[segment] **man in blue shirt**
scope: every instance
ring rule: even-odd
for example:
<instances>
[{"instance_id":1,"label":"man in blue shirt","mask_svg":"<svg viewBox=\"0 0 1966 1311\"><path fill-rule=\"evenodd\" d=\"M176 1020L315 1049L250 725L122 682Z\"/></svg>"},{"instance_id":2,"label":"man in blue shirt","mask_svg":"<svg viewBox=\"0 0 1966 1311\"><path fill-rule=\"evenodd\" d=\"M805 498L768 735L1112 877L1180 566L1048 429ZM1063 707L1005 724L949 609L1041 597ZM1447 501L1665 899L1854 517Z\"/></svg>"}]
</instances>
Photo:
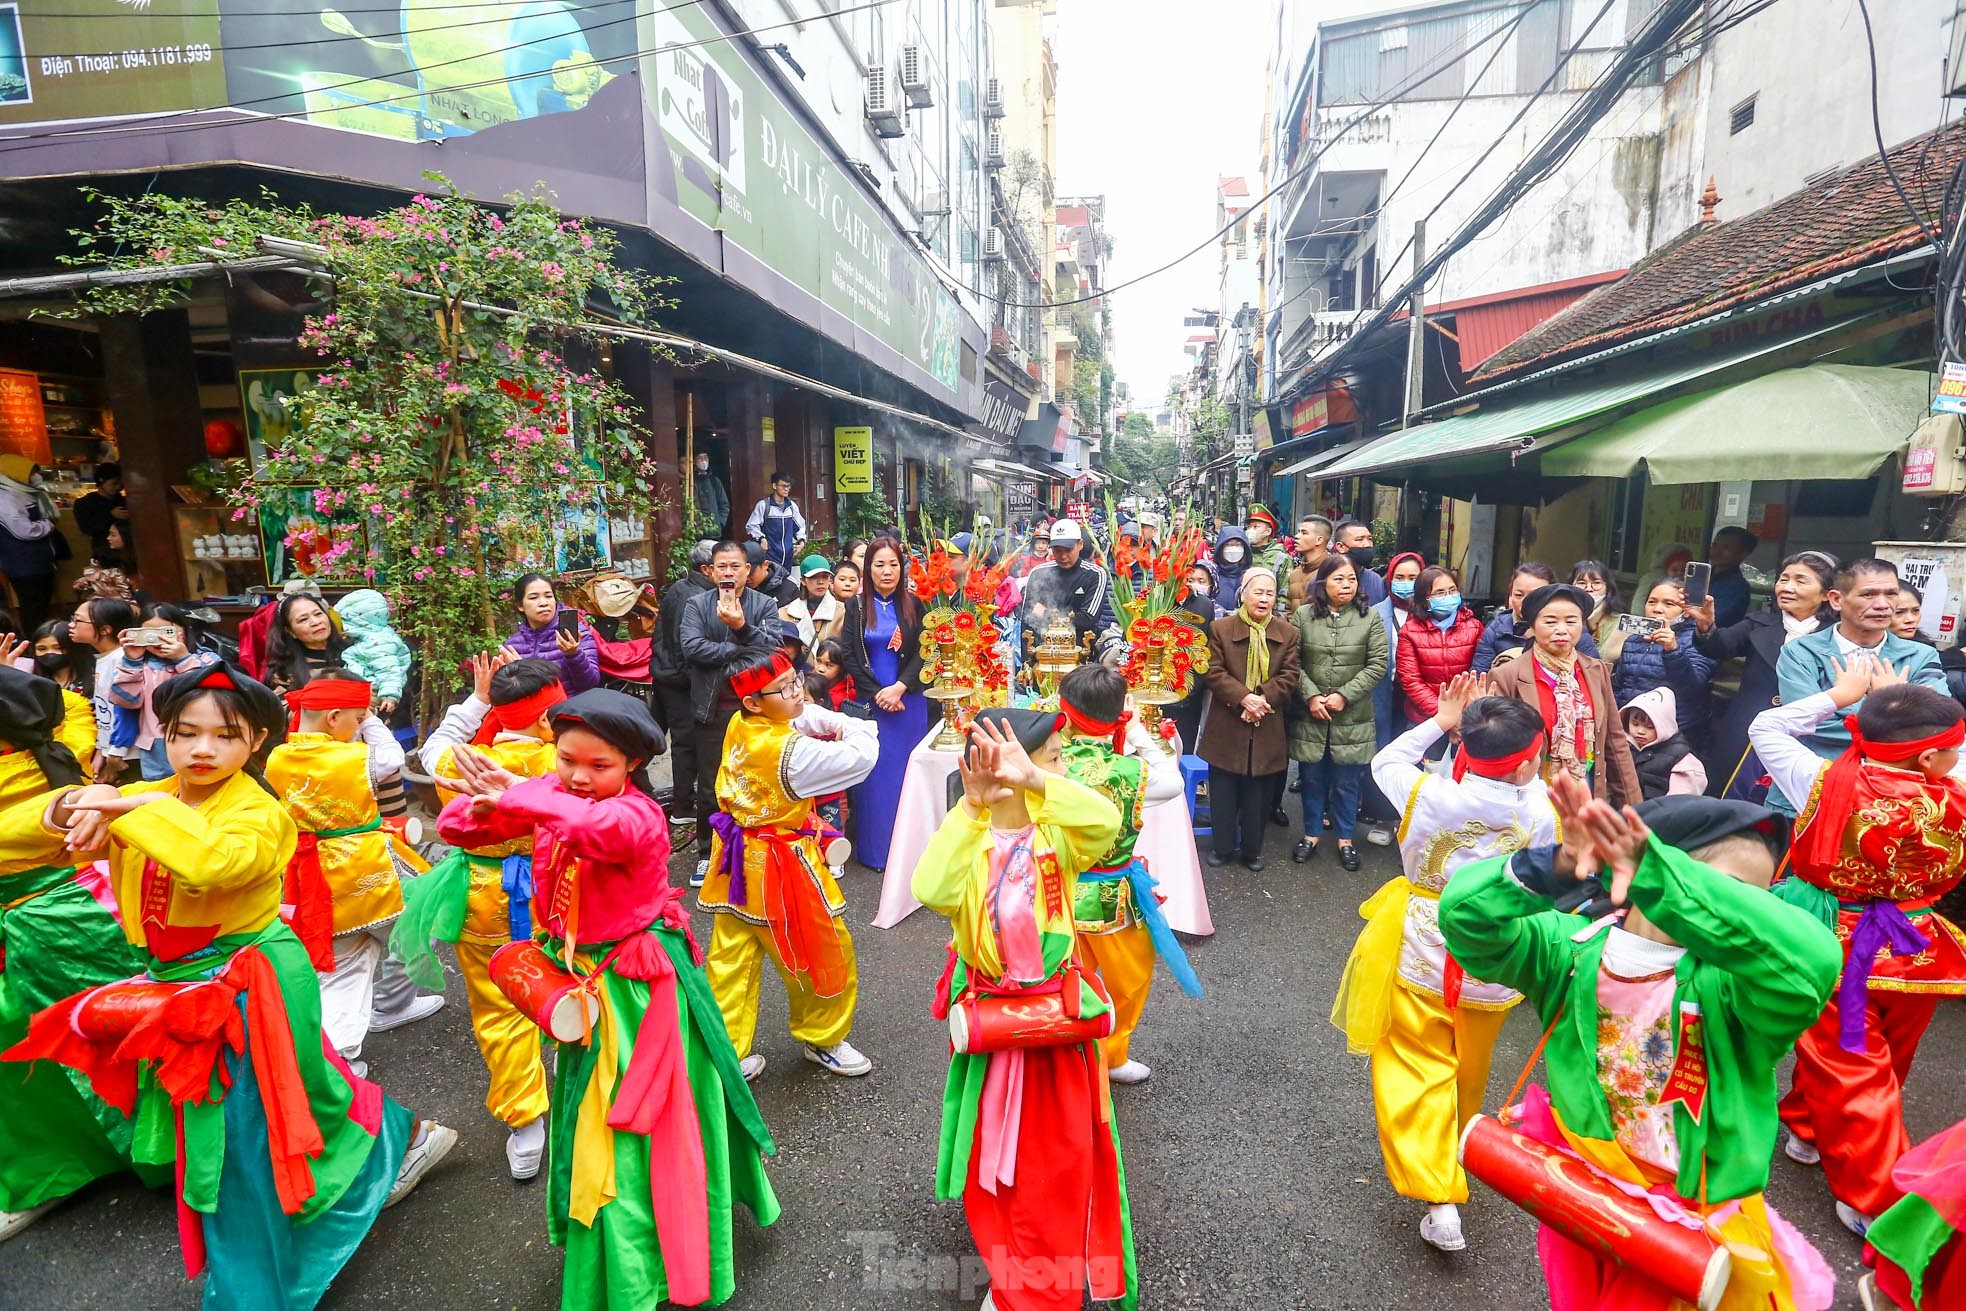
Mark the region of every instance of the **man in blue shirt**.
<instances>
[{"instance_id":1,"label":"man in blue shirt","mask_svg":"<svg viewBox=\"0 0 1966 1311\"><path fill-rule=\"evenodd\" d=\"M1836 573L1828 597L1841 616L1836 626L1790 640L1783 646L1777 664L1779 704L1790 705L1804 697L1828 690L1838 677L1832 661L1847 667L1852 660L1868 655L1904 672L1907 680L1949 694L1938 652L1932 647L1895 636L1890 630L1900 584L1894 564L1875 558L1857 558L1844 563ZM1799 740L1824 760L1835 760L1851 743L1842 714L1825 721L1816 732ZM1766 804L1792 817L1808 798L1788 798L1771 786ZM1845 710L1855 715L1863 704L1861 700Z\"/></svg>"},{"instance_id":2,"label":"man in blue shirt","mask_svg":"<svg viewBox=\"0 0 1966 1311\"><path fill-rule=\"evenodd\" d=\"M1711 541L1709 551L1711 570L1708 593L1714 598L1716 626L1724 628L1745 620L1751 602L1751 587L1741 568L1743 563L1759 545L1759 539L1744 527L1729 526L1718 529Z\"/></svg>"}]
</instances>

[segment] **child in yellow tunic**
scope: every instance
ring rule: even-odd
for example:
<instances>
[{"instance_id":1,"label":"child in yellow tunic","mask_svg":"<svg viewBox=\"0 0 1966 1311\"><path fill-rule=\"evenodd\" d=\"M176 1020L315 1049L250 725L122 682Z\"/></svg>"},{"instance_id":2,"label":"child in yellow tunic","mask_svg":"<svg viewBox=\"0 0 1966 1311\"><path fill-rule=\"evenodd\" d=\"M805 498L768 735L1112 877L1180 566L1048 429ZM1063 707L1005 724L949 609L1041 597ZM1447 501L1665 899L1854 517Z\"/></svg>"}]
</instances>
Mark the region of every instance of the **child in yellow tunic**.
<instances>
[{"instance_id":1,"label":"child in yellow tunic","mask_svg":"<svg viewBox=\"0 0 1966 1311\"><path fill-rule=\"evenodd\" d=\"M209 1269L204 1311L310 1311L385 1205L402 1198L455 1143L456 1133L432 1122L415 1125L409 1112L349 1071L322 1036L318 984L305 950L280 916L285 871L297 839L292 818L250 767L269 737L283 728L281 704L264 685L222 665L181 674L160 687L155 699L174 776L119 789L98 785L57 794L46 812L40 857L51 862L106 849L126 935L147 957L147 978L89 989L38 1013L7 1059L56 1059L81 1072L110 1105L134 1114L139 1097L164 1103L139 1115L138 1159L161 1160L178 1144L180 1231L189 1275Z\"/></svg>"},{"instance_id":2,"label":"child in yellow tunic","mask_svg":"<svg viewBox=\"0 0 1966 1311\"><path fill-rule=\"evenodd\" d=\"M857 974L851 936L843 918L845 902L822 847L822 826L815 820L813 800L859 784L872 772L879 754L878 732L871 722L805 703L803 682L782 652L745 652L731 660L727 679L742 708L729 725L719 776L710 870L698 906L716 916L705 968L747 1080L762 1070L765 1058L752 1052L763 963L770 958L787 988L791 1035L802 1044L804 1058L835 1074L855 1077L871 1070L871 1062L848 1042L857 994Z\"/></svg>"},{"instance_id":3,"label":"child in yellow tunic","mask_svg":"<svg viewBox=\"0 0 1966 1311\"><path fill-rule=\"evenodd\" d=\"M490 957L501 945L532 936L533 840L529 834L478 847L458 848L405 888L405 908L390 942L392 955L404 962L410 976L431 989L443 986L442 966L430 948L434 939L453 943L469 1006L474 1034L490 1075L486 1109L509 1128L506 1156L511 1177L524 1181L538 1175L546 1142L549 1094L539 1028L490 980ZM480 655L473 659L474 693L448 712L420 749L423 764L439 779L457 775L456 748L468 744L513 775L527 780L555 773L556 757L549 715L567 697L557 668L545 659ZM457 794L440 786L438 793L446 806Z\"/></svg>"},{"instance_id":4,"label":"child in yellow tunic","mask_svg":"<svg viewBox=\"0 0 1966 1311\"><path fill-rule=\"evenodd\" d=\"M375 1014L421 1018L442 1008L442 996L417 999L413 982L392 966L377 983L389 926L404 907L399 865L422 868L413 852L397 853L395 835L383 827L376 792L377 781L400 772L404 754L381 721L369 713L371 686L340 670L328 669L286 695L298 729L268 756L267 779L299 827L298 847L288 881L287 899L296 906L294 925L321 975L322 1021L329 1041L360 1073L367 1069L359 1057L369 1034Z\"/></svg>"},{"instance_id":5,"label":"child in yellow tunic","mask_svg":"<svg viewBox=\"0 0 1966 1311\"><path fill-rule=\"evenodd\" d=\"M1135 1305L1137 1280L1119 1139L1099 1041L1066 1041L1051 1046L954 1052L946 1085L937 1169L937 1197L963 1200L972 1236L993 1281L985 1311L1078 1311L1087 1296ZM1027 710L980 711L960 768L963 793L926 848L912 878L915 898L952 921L953 947L936 1008L941 1018L973 998L1063 995L1063 1013L1092 1019L1111 1011L1080 961L1074 914L1080 875L1111 848L1120 831L1120 812L1107 798L1065 777L1057 717Z\"/></svg>"}]
</instances>

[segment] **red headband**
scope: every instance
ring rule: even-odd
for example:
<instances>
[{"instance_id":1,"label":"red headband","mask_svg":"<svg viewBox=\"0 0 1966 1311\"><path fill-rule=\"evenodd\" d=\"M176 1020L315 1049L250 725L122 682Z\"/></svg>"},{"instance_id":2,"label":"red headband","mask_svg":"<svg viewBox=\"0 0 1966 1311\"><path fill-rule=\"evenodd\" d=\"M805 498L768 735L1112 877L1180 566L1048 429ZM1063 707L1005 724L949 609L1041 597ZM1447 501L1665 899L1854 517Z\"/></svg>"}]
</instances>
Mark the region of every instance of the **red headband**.
<instances>
[{"instance_id":1,"label":"red headband","mask_svg":"<svg viewBox=\"0 0 1966 1311\"><path fill-rule=\"evenodd\" d=\"M478 733L474 738L474 745L485 745L493 741L498 731L518 731L532 727L554 706L567 699L563 684L557 680L532 694L516 701L491 707Z\"/></svg>"},{"instance_id":2,"label":"red headband","mask_svg":"<svg viewBox=\"0 0 1966 1311\"><path fill-rule=\"evenodd\" d=\"M373 689L368 682L344 679L317 679L286 693L287 705L292 712L290 731L298 731L302 711L319 711L339 709L368 709L373 699ZM200 686L233 686L229 678L222 684L215 684L209 678L201 681Z\"/></svg>"},{"instance_id":3,"label":"red headband","mask_svg":"<svg viewBox=\"0 0 1966 1311\"><path fill-rule=\"evenodd\" d=\"M1887 764L1901 764L1913 761L1925 751L1951 749L1966 743L1966 721L1957 722L1948 728L1923 738L1902 742L1880 743L1866 739L1861 733L1858 716L1852 713L1844 719L1854 747L1863 755Z\"/></svg>"},{"instance_id":4,"label":"red headband","mask_svg":"<svg viewBox=\"0 0 1966 1311\"><path fill-rule=\"evenodd\" d=\"M1080 734L1094 738L1110 738L1112 747L1116 753L1123 752L1126 727L1133 717L1132 710L1123 710L1115 720L1102 722L1091 719L1061 696L1060 700L1061 718Z\"/></svg>"},{"instance_id":5,"label":"red headband","mask_svg":"<svg viewBox=\"0 0 1966 1311\"><path fill-rule=\"evenodd\" d=\"M1544 749L1544 736L1540 731L1532 741L1519 751L1500 757L1480 757L1473 754L1464 742L1456 757L1453 770L1453 778L1458 782L1470 771L1481 777L1501 780L1506 779L1523 765L1536 757Z\"/></svg>"},{"instance_id":6,"label":"red headband","mask_svg":"<svg viewBox=\"0 0 1966 1311\"><path fill-rule=\"evenodd\" d=\"M793 672L793 667L789 659L781 652L775 652L769 664L740 672L729 677L729 683L733 693L740 698L759 694L772 682L782 675Z\"/></svg>"}]
</instances>

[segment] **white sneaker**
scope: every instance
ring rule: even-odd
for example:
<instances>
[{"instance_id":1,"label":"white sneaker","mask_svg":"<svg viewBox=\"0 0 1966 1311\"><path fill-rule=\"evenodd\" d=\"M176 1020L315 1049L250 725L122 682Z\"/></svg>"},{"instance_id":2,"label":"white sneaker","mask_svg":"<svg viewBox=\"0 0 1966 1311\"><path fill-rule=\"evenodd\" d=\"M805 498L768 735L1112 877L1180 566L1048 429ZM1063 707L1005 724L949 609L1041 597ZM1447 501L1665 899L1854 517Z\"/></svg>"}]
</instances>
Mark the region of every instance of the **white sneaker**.
<instances>
[{"instance_id":1,"label":"white sneaker","mask_svg":"<svg viewBox=\"0 0 1966 1311\"><path fill-rule=\"evenodd\" d=\"M690 888L701 888L706 883L710 865L710 861L706 858L698 861L690 880Z\"/></svg>"},{"instance_id":2,"label":"white sneaker","mask_svg":"<svg viewBox=\"0 0 1966 1311\"><path fill-rule=\"evenodd\" d=\"M51 1202L35 1207L18 1211L0 1211L0 1242L6 1241L24 1230L52 1208L57 1203Z\"/></svg>"},{"instance_id":3,"label":"white sneaker","mask_svg":"<svg viewBox=\"0 0 1966 1311\"><path fill-rule=\"evenodd\" d=\"M1391 829L1378 825L1369 826L1364 837L1370 845L1385 847L1393 845L1394 834Z\"/></svg>"},{"instance_id":4,"label":"white sneaker","mask_svg":"<svg viewBox=\"0 0 1966 1311\"><path fill-rule=\"evenodd\" d=\"M997 1311L997 1304L995 1303L992 1291L986 1291L985 1297L979 1307L979 1311Z\"/></svg>"},{"instance_id":5,"label":"white sneaker","mask_svg":"<svg viewBox=\"0 0 1966 1311\"><path fill-rule=\"evenodd\" d=\"M805 1059L821 1066L830 1073L847 1077L858 1077L871 1072L871 1061L858 1051L849 1042L843 1041L828 1048L820 1048L807 1043L802 1048Z\"/></svg>"},{"instance_id":6,"label":"white sneaker","mask_svg":"<svg viewBox=\"0 0 1966 1311\"><path fill-rule=\"evenodd\" d=\"M1891 1311L1890 1306L1879 1297L1874 1275L1866 1272L1859 1281L1858 1290L1863 1311Z\"/></svg>"},{"instance_id":7,"label":"white sneaker","mask_svg":"<svg viewBox=\"0 0 1966 1311\"><path fill-rule=\"evenodd\" d=\"M366 1079L368 1074L368 1064L366 1060L361 1058L345 1058L350 1072L357 1079Z\"/></svg>"},{"instance_id":8,"label":"white sneaker","mask_svg":"<svg viewBox=\"0 0 1966 1311\"><path fill-rule=\"evenodd\" d=\"M523 1181L536 1177L539 1171L546 1141L547 1118L542 1116L524 1125L511 1129L506 1147L509 1172L513 1179Z\"/></svg>"},{"instance_id":9,"label":"white sneaker","mask_svg":"<svg viewBox=\"0 0 1966 1311\"><path fill-rule=\"evenodd\" d=\"M384 1209L394 1206L409 1194L429 1171L448 1154L458 1141L457 1131L433 1121L423 1121L420 1127L422 1131L406 1152L396 1180L384 1204Z\"/></svg>"},{"instance_id":10,"label":"white sneaker","mask_svg":"<svg viewBox=\"0 0 1966 1311\"><path fill-rule=\"evenodd\" d=\"M427 1018L442 1010L446 999L440 994L425 994L416 996L408 1006L397 1012L387 1012L377 1011L372 1014L369 1027L371 1032L386 1032Z\"/></svg>"},{"instance_id":11,"label":"white sneaker","mask_svg":"<svg viewBox=\"0 0 1966 1311\"><path fill-rule=\"evenodd\" d=\"M766 1057L759 1053L754 1053L741 1059L740 1064L740 1072L747 1083L755 1080L766 1066Z\"/></svg>"},{"instance_id":12,"label":"white sneaker","mask_svg":"<svg viewBox=\"0 0 1966 1311\"><path fill-rule=\"evenodd\" d=\"M1810 1166L1819 1165L1821 1161L1821 1153L1816 1145L1791 1132L1785 1136L1784 1153L1791 1160L1803 1165Z\"/></svg>"},{"instance_id":13,"label":"white sneaker","mask_svg":"<svg viewBox=\"0 0 1966 1311\"><path fill-rule=\"evenodd\" d=\"M1420 1232L1424 1241L1439 1250L1451 1252L1465 1250L1466 1244L1461 1219L1456 1204L1440 1204L1430 1206L1420 1225Z\"/></svg>"},{"instance_id":14,"label":"white sneaker","mask_svg":"<svg viewBox=\"0 0 1966 1311\"><path fill-rule=\"evenodd\" d=\"M1851 1232L1860 1237L1864 1237L1873 1222L1873 1217L1865 1215L1846 1203L1837 1200L1835 1210L1839 1219Z\"/></svg>"},{"instance_id":15,"label":"white sneaker","mask_svg":"<svg viewBox=\"0 0 1966 1311\"><path fill-rule=\"evenodd\" d=\"M1108 1070L1108 1078L1110 1082L1126 1085L1133 1085L1145 1082L1152 1074L1151 1068L1145 1064L1136 1060L1130 1059Z\"/></svg>"}]
</instances>

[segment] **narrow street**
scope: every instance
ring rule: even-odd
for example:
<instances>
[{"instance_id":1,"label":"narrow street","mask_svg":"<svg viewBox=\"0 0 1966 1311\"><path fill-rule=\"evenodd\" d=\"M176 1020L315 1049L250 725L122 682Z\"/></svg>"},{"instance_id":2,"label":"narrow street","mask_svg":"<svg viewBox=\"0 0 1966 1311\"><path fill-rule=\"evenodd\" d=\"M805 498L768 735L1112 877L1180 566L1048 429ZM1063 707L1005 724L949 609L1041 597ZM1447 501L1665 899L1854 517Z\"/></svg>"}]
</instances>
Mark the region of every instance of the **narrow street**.
<instances>
[{"instance_id":1,"label":"narrow street","mask_svg":"<svg viewBox=\"0 0 1966 1311\"><path fill-rule=\"evenodd\" d=\"M1418 1208L1393 1196L1380 1169L1366 1071L1325 1018L1363 898L1396 868L1390 850L1365 846L1365 869L1348 875L1333 860L1210 871L1215 937L1188 944L1209 996L1191 1002L1162 977L1134 1048L1156 1071L1147 1085L1116 1089L1145 1308L1538 1311L1547 1306L1526 1216L1479 1188L1466 1212L1470 1249L1451 1257L1426 1248L1417 1237ZM933 1170L946 1037L927 1009L945 938L944 922L924 911L888 932L865 927L878 893L876 876L855 866L846 878L864 985L854 1040L876 1063L865 1080L836 1080L802 1061L784 1030L784 995L768 985L759 1047L771 1061L755 1087L780 1150L771 1170L785 1213L768 1231L739 1220L739 1290L732 1309L973 1308L983 1291L959 1205L933 1199ZM461 1145L410 1199L383 1218L323 1301L324 1308L413 1307L428 1311L556 1306L561 1256L545 1241L544 1186L506 1178L502 1130L480 1109L485 1081L454 977L448 1007L431 1022L370 1038L371 1069L391 1095L460 1129ZM125 1179L89 1188L0 1250L0 1305L55 1311L101 1307L196 1308L200 1286L184 1282L168 1198ZM1954 1121L1966 1072L1966 1008L1952 1003L1935 1020L1906 1100L1915 1138ZM1838 1226L1817 1173L1777 1157L1769 1196L1814 1241L1839 1272L1839 1309L1856 1307L1859 1242ZM1538 1034L1530 1016L1516 1012L1496 1054L1491 1100L1505 1092Z\"/></svg>"}]
</instances>

